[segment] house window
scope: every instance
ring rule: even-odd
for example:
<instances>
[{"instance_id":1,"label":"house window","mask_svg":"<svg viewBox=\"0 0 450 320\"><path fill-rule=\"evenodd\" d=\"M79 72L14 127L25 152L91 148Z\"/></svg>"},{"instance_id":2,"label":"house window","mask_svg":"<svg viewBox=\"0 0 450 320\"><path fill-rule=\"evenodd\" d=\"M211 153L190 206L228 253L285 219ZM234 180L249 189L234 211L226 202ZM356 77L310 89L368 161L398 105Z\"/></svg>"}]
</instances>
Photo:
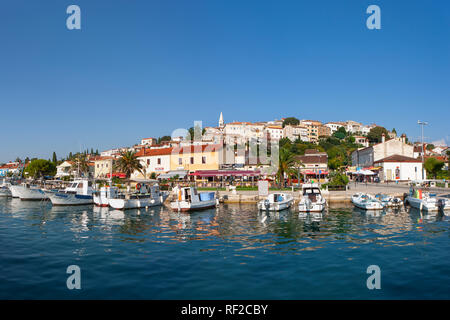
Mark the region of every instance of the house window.
<instances>
[{"instance_id":1,"label":"house window","mask_svg":"<svg viewBox=\"0 0 450 320\"><path fill-rule=\"evenodd\" d=\"M158 158L157 160L157 164L160 165L161 163L161 158Z\"/></svg>"},{"instance_id":2,"label":"house window","mask_svg":"<svg viewBox=\"0 0 450 320\"><path fill-rule=\"evenodd\" d=\"M182 158L179 158L178 161L179 165L182 165Z\"/></svg>"},{"instance_id":3,"label":"house window","mask_svg":"<svg viewBox=\"0 0 450 320\"><path fill-rule=\"evenodd\" d=\"M150 159L147 159L147 166L150 165Z\"/></svg>"},{"instance_id":4,"label":"house window","mask_svg":"<svg viewBox=\"0 0 450 320\"><path fill-rule=\"evenodd\" d=\"M190 164L194 164L194 157L191 157L190 160Z\"/></svg>"},{"instance_id":5,"label":"house window","mask_svg":"<svg viewBox=\"0 0 450 320\"><path fill-rule=\"evenodd\" d=\"M202 159L202 164L206 164L206 156L203 156Z\"/></svg>"}]
</instances>

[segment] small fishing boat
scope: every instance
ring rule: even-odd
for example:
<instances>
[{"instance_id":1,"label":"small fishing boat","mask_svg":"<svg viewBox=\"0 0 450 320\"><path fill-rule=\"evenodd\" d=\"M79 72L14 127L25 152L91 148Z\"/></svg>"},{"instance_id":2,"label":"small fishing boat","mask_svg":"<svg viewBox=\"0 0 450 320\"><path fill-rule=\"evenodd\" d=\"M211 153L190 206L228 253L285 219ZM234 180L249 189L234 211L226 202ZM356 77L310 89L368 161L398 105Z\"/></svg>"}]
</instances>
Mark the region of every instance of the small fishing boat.
<instances>
[{"instance_id":1,"label":"small fishing boat","mask_svg":"<svg viewBox=\"0 0 450 320\"><path fill-rule=\"evenodd\" d=\"M174 211L180 211L184 212L188 211L201 210L210 208L214 208L220 202L216 199L215 192L198 192L196 187L174 187L174 193L176 197L176 200L170 202L171 209Z\"/></svg>"},{"instance_id":2,"label":"small fishing boat","mask_svg":"<svg viewBox=\"0 0 450 320\"><path fill-rule=\"evenodd\" d=\"M410 205L410 206L418 209L422 211L433 212L433 211L446 210L450 209L450 199L440 198L436 197L436 195L429 192L425 191L421 188L416 189L413 187L411 187L409 193L405 199L405 203Z\"/></svg>"},{"instance_id":3,"label":"small fishing boat","mask_svg":"<svg viewBox=\"0 0 450 320\"><path fill-rule=\"evenodd\" d=\"M326 205L326 200L322 195L318 184L314 183L312 184L303 184L302 189L302 198L299 203L298 207L300 212L321 212L325 209Z\"/></svg>"},{"instance_id":4,"label":"small fishing boat","mask_svg":"<svg viewBox=\"0 0 450 320\"><path fill-rule=\"evenodd\" d=\"M383 209L383 204L378 200L372 196L364 193L357 193L353 195L352 196L351 201L354 205L355 207L366 210L379 210Z\"/></svg>"},{"instance_id":5,"label":"small fishing boat","mask_svg":"<svg viewBox=\"0 0 450 320\"><path fill-rule=\"evenodd\" d=\"M383 207L392 208L398 208L402 206L403 205L403 201L400 198L391 196L389 195L382 194L378 194L374 196L376 197L375 198L382 202Z\"/></svg>"},{"instance_id":6,"label":"small fishing boat","mask_svg":"<svg viewBox=\"0 0 450 320\"><path fill-rule=\"evenodd\" d=\"M144 183L138 183L139 187L137 193L116 193L112 198L108 198L108 202L109 206L115 209L121 210L126 209L130 209L143 208L162 205L168 195L168 193L160 191L158 184L148 185Z\"/></svg>"},{"instance_id":7,"label":"small fishing boat","mask_svg":"<svg viewBox=\"0 0 450 320\"><path fill-rule=\"evenodd\" d=\"M267 196L267 198L258 202L258 209L260 210L275 211L279 211L290 208L294 200L292 195L285 193L272 193Z\"/></svg>"},{"instance_id":8,"label":"small fishing boat","mask_svg":"<svg viewBox=\"0 0 450 320\"><path fill-rule=\"evenodd\" d=\"M30 184L30 183L25 182L18 185L12 185L9 187L12 197L16 198L20 198L22 200L44 200L48 199L48 197L45 192L42 191L39 186Z\"/></svg>"},{"instance_id":9,"label":"small fishing boat","mask_svg":"<svg viewBox=\"0 0 450 320\"><path fill-rule=\"evenodd\" d=\"M76 179L62 191L45 191L45 193L50 199L53 205L61 206L78 205L85 205L93 203L93 193L92 182L87 179Z\"/></svg>"},{"instance_id":10,"label":"small fishing boat","mask_svg":"<svg viewBox=\"0 0 450 320\"><path fill-rule=\"evenodd\" d=\"M118 193L118 188L113 186L103 186L105 187L101 187L99 191L94 191L93 196L93 200L95 205L101 207L108 207L109 205L109 200L116 197Z\"/></svg>"}]
</instances>

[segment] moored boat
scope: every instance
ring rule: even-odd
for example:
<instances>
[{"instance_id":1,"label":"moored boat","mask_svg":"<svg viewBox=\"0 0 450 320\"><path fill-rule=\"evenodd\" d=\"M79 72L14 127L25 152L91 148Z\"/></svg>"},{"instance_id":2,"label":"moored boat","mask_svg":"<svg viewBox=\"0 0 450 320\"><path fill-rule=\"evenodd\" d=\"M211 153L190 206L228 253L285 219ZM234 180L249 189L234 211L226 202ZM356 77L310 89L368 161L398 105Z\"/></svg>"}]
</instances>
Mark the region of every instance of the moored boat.
<instances>
[{"instance_id":1,"label":"moored boat","mask_svg":"<svg viewBox=\"0 0 450 320\"><path fill-rule=\"evenodd\" d=\"M398 208L402 206L403 205L403 201L400 198L391 196L389 195L382 194L378 194L374 196L376 197L375 198L382 202L383 207L394 208Z\"/></svg>"},{"instance_id":2,"label":"moored boat","mask_svg":"<svg viewBox=\"0 0 450 320\"><path fill-rule=\"evenodd\" d=\"M302 189L302 198L299 203L298 207L300 212L321 212L325 209L326 205L326 201L321 192L318 184L314 183L312 184L303 184Z\"/></svg>"},{"instance_id":3,"label":"moored boat","mask_svg":"<svg viewBox=\"0 0 450 320\"><path fill-rule=\"evenodd\" d=\"M76 179L68 186L62 191L45 191L46 194L50 199L53 205L63 206L76 205L85 205L93 203L93 195L92 182L86 179Z\"/></svg>"},{"instance_id":4,"label":"moored boat","mask_svg":"<svg viewBox=\"0 0 450 320\"><path fill-rule=\"evenodd\" d=\"M25 182L19 185L11 185L9 188L10 191L12 196L16 198L20 198L22 200L44 200L48 199L48 197L38 186L29 184Z\"/></svg>"},{"instance_id":5,"label":"moored boat","mask_svg":"<svg viewBox=\"0 0 450 320\"><path fill-rule=\"evenodd\" d=\"M117 193L112 197L108 198L108 203L110 207L121 210L126 209L130 209L143 208L155 206L162 205L166 198L167 198L168 194L160 191L158 184L148 185L143 182L137 193Z\"/></svg>"},{"instance_id":6,"label":"moored boat","mask_svg":"<svg viewBox=\"0 0 450 320\"><path fill-rule=\"evenodd\" d=\"M293 199L292 195L285 193L272 193L267 196L267 198L258 202L258 209L260 210L275 211L279 211L290 208L292 204L294 199Z\"/></svg>"},{"instance_id":7,"label":"moored boat","mask_svg":"<svg viewBox=\"0 0 450 320\"><path fill-rule=\"evenodd\" d=\"M409 193L405 199L405 203L410 205L410 206L418 209L422 211L433 212L441 210L450 210L450 199L439 198L435 196L437 195L424 190L421 188L416 189L412 186Z\"/></svg>"},{"instance_id":8,"label":"moored boat","mask_svg":"<svg viewBox=\"0 0 450 320\"><path fill-rule=\"evenodd\" d=\"M116 197L118 192L118 188L113 186L103 186L105 187L101 187L99 191L95 191L93 194L93 200L95 205L101 207L108 207L109 205L109 199L114 198Z\"/></svg>"},{"instance_id":9,"label":"moored boat","mask_svg":"<svg viewBox=\"0 0 450 320\"><path fill-rule=\"evenodd\" d=\"M361 193L357 193L353 195L352 194L351 202L358 208L366 210L379 210L383 209L383 206L381 202L372 196L367 194Z\"/></svg>"},{"instance_id":10,"label":"moored boat","mask_svg":"<svg viewBox=\"0 0 450 320\"><path fill-rule=\"evenodd\" d=\"M201 210L215 207L218 203L218 200L216 199L215 192L198 192L195 187L181 187L183 188L176 187L174 189L176 200L170 203L171 209L174 211L180 211L184 212L197 210Z\"/></svg>"}]
</instances>

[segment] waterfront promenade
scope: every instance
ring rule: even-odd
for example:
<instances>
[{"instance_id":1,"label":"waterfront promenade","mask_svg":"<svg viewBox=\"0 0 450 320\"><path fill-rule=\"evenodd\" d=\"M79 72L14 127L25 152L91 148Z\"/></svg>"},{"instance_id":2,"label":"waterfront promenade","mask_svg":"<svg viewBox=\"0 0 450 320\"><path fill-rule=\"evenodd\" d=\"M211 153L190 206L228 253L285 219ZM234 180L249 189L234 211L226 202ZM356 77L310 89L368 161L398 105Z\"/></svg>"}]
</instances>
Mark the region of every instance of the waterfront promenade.
<instances>
[{"instance_id":1,"label":"waterfront promenade","mask_svg":"<svg viewBox=\"0 0 450 320\"><path fill-rule=\"evenodd\" d=\"M358 192L362 192L372 194L382 193L397 197L403 197L404 194L409 192L409 187L407 184L383 183L349 183L346 191L332 191L322 190L323 195L329 203L350 203L352 195ZM259 196L257 190L246 191L242 190L234 192L230 191L218 191L218 198L225 203L255 203L264 198ZM450 188L429 188L428 191L435 193L439 196L446 196L450 197ZM295 202L299 201L301 196L300 191L296 190L297 191L282 191L293 195ZM275 190L270 190L269 193L280 192Z\"/></svg>"}]
</instances>

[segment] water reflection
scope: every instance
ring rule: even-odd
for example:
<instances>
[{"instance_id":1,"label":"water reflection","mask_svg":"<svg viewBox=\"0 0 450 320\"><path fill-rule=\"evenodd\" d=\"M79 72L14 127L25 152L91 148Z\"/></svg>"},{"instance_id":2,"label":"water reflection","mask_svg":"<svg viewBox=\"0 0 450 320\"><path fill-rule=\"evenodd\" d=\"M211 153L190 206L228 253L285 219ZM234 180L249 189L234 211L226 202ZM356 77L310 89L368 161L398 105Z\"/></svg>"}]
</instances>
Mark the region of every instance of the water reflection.
<instances>
[{"instance_id":1,"label":"water reflection","mask_svg":"<svg viewBox=\"0 0 450 320\"><path fill-rule=\"evenodd\" d=\"M341 242L345 244L356 244L375 243L385 245L408 245L412 242L408 236L410 232L423 232L431 234L442 231L448 231L448 227L436 226L437 222L448 221L448 217L440 213L434 214L425 214L414 208L403 208L378 211L366 211L351 207L337 208L329 208L327 212L303 214L290 209L279 212L259 212L255 205L221 205L220 207L190 214L174 212L165 207L154 207L146 209L122 211L90 206L70 207L54 207L48 202L27 202L16 199L2 199L0 203L0 214L10 215L14 218L30 220L33 227L37 227L42 233L47 232L52 223L63 223L73 235L73 239L80 242L95 235L96 239L115 239L126 242L142 243L147 242L171 244L194 241L202 241L206 250L214 250L221 246L230 246L238 250L262 249L279 252L309 250L317 250L328 243Z\"/></svg>"}]
</instances>

